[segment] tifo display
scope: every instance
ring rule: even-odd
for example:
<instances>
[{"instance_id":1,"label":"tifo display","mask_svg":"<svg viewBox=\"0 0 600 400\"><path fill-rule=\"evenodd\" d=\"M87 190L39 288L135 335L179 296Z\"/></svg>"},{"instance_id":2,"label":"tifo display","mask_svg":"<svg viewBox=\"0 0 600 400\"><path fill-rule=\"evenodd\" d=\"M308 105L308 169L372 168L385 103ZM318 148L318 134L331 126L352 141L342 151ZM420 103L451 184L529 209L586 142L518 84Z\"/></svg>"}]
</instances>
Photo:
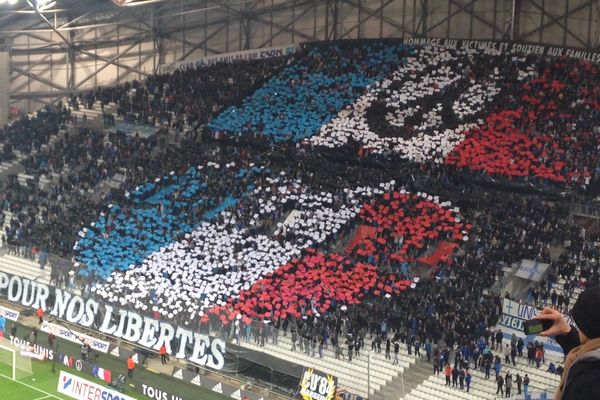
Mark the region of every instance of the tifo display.
<instances>
[{"instance_id":1,"label":"tifo display","mask_svg":"<svg viewBox=\"0 0 600 400\"><path fill-rule=\"evenodd\" d=\"M10 219L5 222L6 261L25 258L50 274L47 280L0 272L0 299L9 303L0 309L0 333L35 310L40 331L71 345L80 344L103 356L123 357L115 342L158 356L153 367L184 385L208 386L216 395L257 400L263 395L198 368L236 375L245 373L279 391L290 389L305 400L332 400L337 396L376 398L401 383L407 399L440 391L440 398L474 398L493 399L495 389L510 396L513 382L525 391L553 392L560 382L562 342L521 332L542 306L556 307L571 326L576 322L568 315L580 291L600 285L600 228L587 220L600 188L600 71L594 55L554 47L503 42L408 38L316 43L216 55L162 67L162 75L77 95L1 128L2 160L19 159L33 179L24 184L13 178L0 202ZM75 398L129 399L125 395L61 370L57 392ZM107 131L82 127L71 113L99 106ZM57 359L57 350L13 337L11 343L36 359ZM145 397L169 397L169 388L142 381L131 384ZM152 136L120 133L119 124L152 128ZM115 373L98 365L92 375L112 384ZM425 358L434 375L404 380L405 374L424 370ZM42 185L40 177L57 173L62 177L55 186ZM492 389L485 383L493 370L496 376ZM569 214L573 206L588 213Z\"/></svg>"}]
</instances>

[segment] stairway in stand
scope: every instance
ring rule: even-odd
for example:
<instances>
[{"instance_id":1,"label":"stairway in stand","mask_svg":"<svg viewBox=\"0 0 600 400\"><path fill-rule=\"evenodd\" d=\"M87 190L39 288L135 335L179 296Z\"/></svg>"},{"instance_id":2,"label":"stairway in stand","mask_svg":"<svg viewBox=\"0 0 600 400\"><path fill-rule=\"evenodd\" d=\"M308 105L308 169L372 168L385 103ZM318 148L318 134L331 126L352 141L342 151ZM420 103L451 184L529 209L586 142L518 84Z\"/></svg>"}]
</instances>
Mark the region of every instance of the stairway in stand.
<instances>
[{"instance_id":1,"label":"stairway in stand","mask_svg":"<svg viewBox=\"0 0 600 400\"><path fill-rule=\"evenodd\" d=\"M43 271L37 261L19 257L15 255L10 255L6 253L0 256L0 272L4 272L13 275L25 277L43 283L48 284L50 280L50 273L51 269L48 265Z\"/></svg>"},{"instance_id":2,"label":"stairway in stand","mask_svg":"<svg viewBox=\"0 0 600 400\"><path fill-rule=\"evenodd\" d=\"M346 358L336 359L334 349L330 346L325 350L321 359L317 351L314 357L298 350L291 351L292 345L290 335L284 336L280 334L278 338L278 344L273 344L270 337L264 347L258 347L253 340L249 342L241 340L240 346L265 353L270 355L302 366L315 368L329 374L336 376L340 387L350 393L358 395L364 398L371 398L377 392L387 392L389 383L393 381L397 376L413 366L416 360L414 356L406 354L406 346L401 346L399 365L393 365L391 360L386 360L383 352L379 353L370 352L368 347L362 350L360 356L354 357L350 363ZM348 348L343 348L345 356ZM389 397L396 399L400 397ZM367 343L371 341L365 339Z\"/></svg>"},{"instance_id":3,"label":"stairway in stand","mask_svg":"<svg viewBox=\"0 0 600 400\"><path fill-rule=\"evenodd\" d=\"M415 388L421 384L431 376L433 372L433 365L427 361L422 351L422 358L416 358L416 362L409 369L405 369L403 373L396 376L383 388L373 394L370 399L373 400L396 400L401 399Z\"/></svg>"}]
</instances>

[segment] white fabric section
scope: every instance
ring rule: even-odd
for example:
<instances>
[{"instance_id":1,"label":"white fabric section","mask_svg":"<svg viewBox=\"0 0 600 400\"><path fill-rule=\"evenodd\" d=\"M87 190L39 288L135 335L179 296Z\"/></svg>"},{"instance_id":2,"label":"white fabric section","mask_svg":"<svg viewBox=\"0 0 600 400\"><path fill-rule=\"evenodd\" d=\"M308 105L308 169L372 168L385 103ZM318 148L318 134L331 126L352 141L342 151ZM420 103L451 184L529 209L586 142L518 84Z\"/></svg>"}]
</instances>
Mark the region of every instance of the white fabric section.
<instances>
[{"instance_id":1,"label":"white fabric section","mask_svg":"<svg viewBox=\"0 0 600 400\"><path fill-rule=\"evenodd\" d=\"M465 131L479 124L464 122L475 115L498 94L499 89L494 82L499 78L497 70L484 81L478 82L468 78L469 69L460 61L469 56L469 50L449 50L444 47L427 47L417 49L417 55L407 58L406 62L388 78L376 84L353 104L340 112L336 118L321 128L320 132L311 139L312 144L333 148L344 145L351 139L358 141L364 148L372 153L383 154L391 152L414 161L432 160L441 163L446 155L463 140ZM400 137L382 137L371 129L366 113L376 100L384 97L387 112L386 120L389 125L397 127L404 127L406 118L422 114L422 124L409 127L415 134L407 139ZM452 105L452 110L458 121L458 126L453 129L445 129L442 120L442 104L438 103L429 109L422 109L420 104L427 98L439 94L461 81L468 81L468 86ZM428 73L424 76L420 74L424 72Z\"/></svg>"},{"instance_id":2,"label":"white fabric section","mask_svg":"<svg viewBox=\"0 0 600 400\"><path fill-rule=\"evenodd\" d=\"M292 258L300 256L301 250L334 237L344 225L356 217L364 201L391 188L394 182L381 184L380 188L360 187L353 190L345 189L343 193L314 192L300 181L293 181L281 176L267 179L269 185L259 186L241 205L222 212L214 222L204 222L193 232L180 241L165 247L149 256L142 264L122 273L117 272L104 284L91 289L101 297L109 301L145 310L150 309L170 318L180 314L201 315L204 310L214 305L224 305L229 297L237 297L240 290L249 289L252 284ZM297 210L284 235L282 222L274 223L273 233L268 234L270 227L264 222L282 220L287 214L284 209Z\"/></svg>"}]
</instances>

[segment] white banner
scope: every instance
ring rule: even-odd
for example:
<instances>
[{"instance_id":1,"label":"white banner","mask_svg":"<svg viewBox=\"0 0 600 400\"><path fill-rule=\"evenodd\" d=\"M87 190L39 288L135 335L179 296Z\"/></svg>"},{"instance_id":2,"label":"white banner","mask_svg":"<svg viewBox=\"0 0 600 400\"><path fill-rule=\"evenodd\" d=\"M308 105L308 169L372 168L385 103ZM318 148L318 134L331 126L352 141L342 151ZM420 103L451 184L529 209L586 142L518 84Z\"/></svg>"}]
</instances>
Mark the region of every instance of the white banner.
<instances>
[{"instance_id":1,"label":"white banner","mask_svg":"<svg viewBox=\"0 0 600 400\"><path fill-rule=\"evenodd\" d=\"M561 347L553 338L534 335L524 336L524 322L533 318L541 311L535 307L525 304L521 304L507 299L503 299L503 313L499 322L499 325L503 326L503 332L506 339L510 340L513 332L518 336L524 337L525 343L534 340L544 344L544 348L548 351L562 356L563 352ZM575 324L570 316L563 315L566 321L571 325L575 326Z\"/></svg>"},{"instance_id":2,"label":"white banner","mask_svg":"<svg viewBox=\"0 0 600 400\"><path fill-rule=\"evenodd\" d=\"M546 263L542 263L537 261L524 259L522 260L516 273L517 278L518 277L536 282L541 282L542 277L550 265Z\"/></svg>"},{"instance_id":3,"label":"white banner","mask_svg":"<svg viewBox=\"0 0 600 400\"><path fill-rule=\"evenodd\" d=\"M81 344L85 341L93 349L103 353L107 353L109 348L109 343L91 336L68 329L59 325L44 321L41 328L43 332L54 334L56 336L75 343Z\"/></svg>"},{"instance_id":4,"label":"white banner","mask_svg":"<svg viewBox=\"0 0 600 400\"><path fill-rule=\"evenodd\" d=\"M503 307L502 311L503 315L506 315L519 318L523 320L529 320L533 318L542 311L537 308L527 304L521 304L507 299L503 299ZM571 317L563 314L563 316L569 325L575 325L575 324Z\"/></svg>"},{"instance_id":5,"label":"white banner","mask_svg":"<svg viewBox=\"0 0 600 400\"><path fill-rule=\"evenodd\" d=\"M5 317L6 319L14 321L17 321L20 313L19 312L2 306L0 306L0 315Z\"/></svg>"},{"instance_id":6,"label":"white banner","mask_svg":"<svg viewBox=\"0 0 600 400\"><path fill-rule=\"evenodd\" d=\"M448 39L442 38L419 38L409 37L403 39L403 44L408 45L423 46L427 45L442 46L454 49L467 49L479 51L495 51L501 53L559 57L563 57L596 63L600 63L600 52L591 51L587 49L559 47L533 43L523 43L482 40Z\"/></svg>"},{"instance_id":7,"label":"white banner","mask_svg":"<svg viewBox=\"0 0 600 400\"><path fill-rule=\"evenodd\" d=\"M98 384L61 370L58 382L57 389L58 392L78 400L85 399L120 400L136 400L131 397Z\"/></svg>"},{"instance_id":8,"label":"white banner","mask_svg":"<svg viewBox=\"0 0 600 400\"><path fill-rule=\"evenodd\" d=\"M170 73L176 70L186 70L191 68L211 66L220 63L231 63L239 61L247 61L274 58L294 54L297 50L297 45L287 45L285 46L272 47L219 54L204 57L189 61L181 61L170 64L164 64L158 67L161 74Z\"/></svg>"}]
</instances>

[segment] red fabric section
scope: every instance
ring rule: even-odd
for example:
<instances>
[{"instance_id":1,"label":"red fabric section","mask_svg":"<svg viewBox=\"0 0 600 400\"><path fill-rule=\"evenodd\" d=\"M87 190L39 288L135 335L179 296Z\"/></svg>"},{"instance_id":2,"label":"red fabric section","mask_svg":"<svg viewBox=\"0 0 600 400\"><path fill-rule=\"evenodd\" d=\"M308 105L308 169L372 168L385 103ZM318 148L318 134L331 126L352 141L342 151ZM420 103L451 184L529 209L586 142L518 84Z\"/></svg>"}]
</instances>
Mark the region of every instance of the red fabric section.
<instances>
[{"instance_id":1,"label":"red fabric section","mask_svg":"<svg viewBox=\"0 0 600 400\"><path fill-rule=\"evenodd\" d=\"M459 246L455 243L445 241L441 241L436 248L436 250L430 256L418 258L418 262L429 265L433 267L438 265L440 262L444 262L447 260L451 260L454 252Z\"/></svg>"},{"instance_id":2,"label":"red fabric section","mask_svg":"<svg viewBox=\"0 0 600 400\"><path fill-rule=\"evenodd\" d=\"M345 252L348 253L363 241L374 237L376 232L375 228L371 226L365 225L360 225L357 230L355 235L345 248Z\"/></svg>"},{"instance_id":3,"label":"red fabric section","mask_svg":"<svg viewBox=\"0 0 600 400\"><path fill-rule=\"evenodd\" d=\"M325 313L335 304L355 305L361 303L366 296L397 296L410 287L411 281L402 279L396 274L384 274L368 261L372 256L376 261L389 260L407 260L415 257L432 241L442 240L444 244L440 250L440 257L452 251L473 226L461 223L454 211L443 207L433 201L411 194L394 192L384 194L380 200L363 205L359 217L363 224L359 227L355 236L347 247L351 251L346 255L322 252L312 248L306 249L304 257L289 262L253 284L249 290L241 291L238 298L230 298L226 306L214 307L208 312L220 317L222 324L228 324L241 314L243 323L248 323L249 319L283 319L293 316L297 318ZM207 314L200 319L206 323L209 318ZM400 236L404 237L400 243L396 239Z\"/></svg>"},{"instance_id":4,"label":"red fabric section","mask_svg":"<svg viewBox=\"0 0 600 400\"><path fill-rule=\"evenodd\" d=\"M360 212L360 218L366 223L372 225L375 229L375 236L363 238L353 250L354 256L368 258L372 256L377 262L383 257L400 262L413 262L429 244L441 240L460 242L465 236L462 232L469 230L471 226L466 226L458 220L453 211L442 207L433 201L411 194L395 192L384 196L383 201L364 205Z\"/></svg>"},{"instance_id":5,"label":"red fabric section","mask_svg":"<svg viewBox=\"0 0 600 400\"><path fill-rule=\"evenodd\" d=\"M533 138L524 130L517 126L523 116L523 110L516 111L505 111L489 115L486 119L486 123L481 127L467 132L465 140L448 156L445 163L462 168L467 167L474 171L484 171L491 175L503 175L511 178L526 176L532 176L548 179L559 182L564 182L565 178L560 172L566 164L559 158L566 151L557 144L552 144L552 138L544 135ZM542 148L552 148L552 159L540 155L536 155L532 149L536 148L543 153Z\"/></svg>"},{"instance_id":6,"label":"red fabric section","mask_svg":"<svg viewBox=\"0 0 600 400\"><path fill-rule=\"evenodd\" d=\"M481 171L492 176L502 176L510 179L522 177L533 177L561 183L572 183L583 184L589 181L598 162L597 151L600 145L600 137L594 131L594 125L580 117L600 110L600 89L595 80L582 80L580 71L593 75L597 74L596 68L585 62L575 65L559 60L542 72L540 77L529 80L518 86L519 92L514 94L513 101L506 105L512 108L489 114L481 126L465 132L465 139L445 159L445 164L477 171ZM560 76L562 80L556 80L554 76Z\"/></svg>"}]
</instances>

